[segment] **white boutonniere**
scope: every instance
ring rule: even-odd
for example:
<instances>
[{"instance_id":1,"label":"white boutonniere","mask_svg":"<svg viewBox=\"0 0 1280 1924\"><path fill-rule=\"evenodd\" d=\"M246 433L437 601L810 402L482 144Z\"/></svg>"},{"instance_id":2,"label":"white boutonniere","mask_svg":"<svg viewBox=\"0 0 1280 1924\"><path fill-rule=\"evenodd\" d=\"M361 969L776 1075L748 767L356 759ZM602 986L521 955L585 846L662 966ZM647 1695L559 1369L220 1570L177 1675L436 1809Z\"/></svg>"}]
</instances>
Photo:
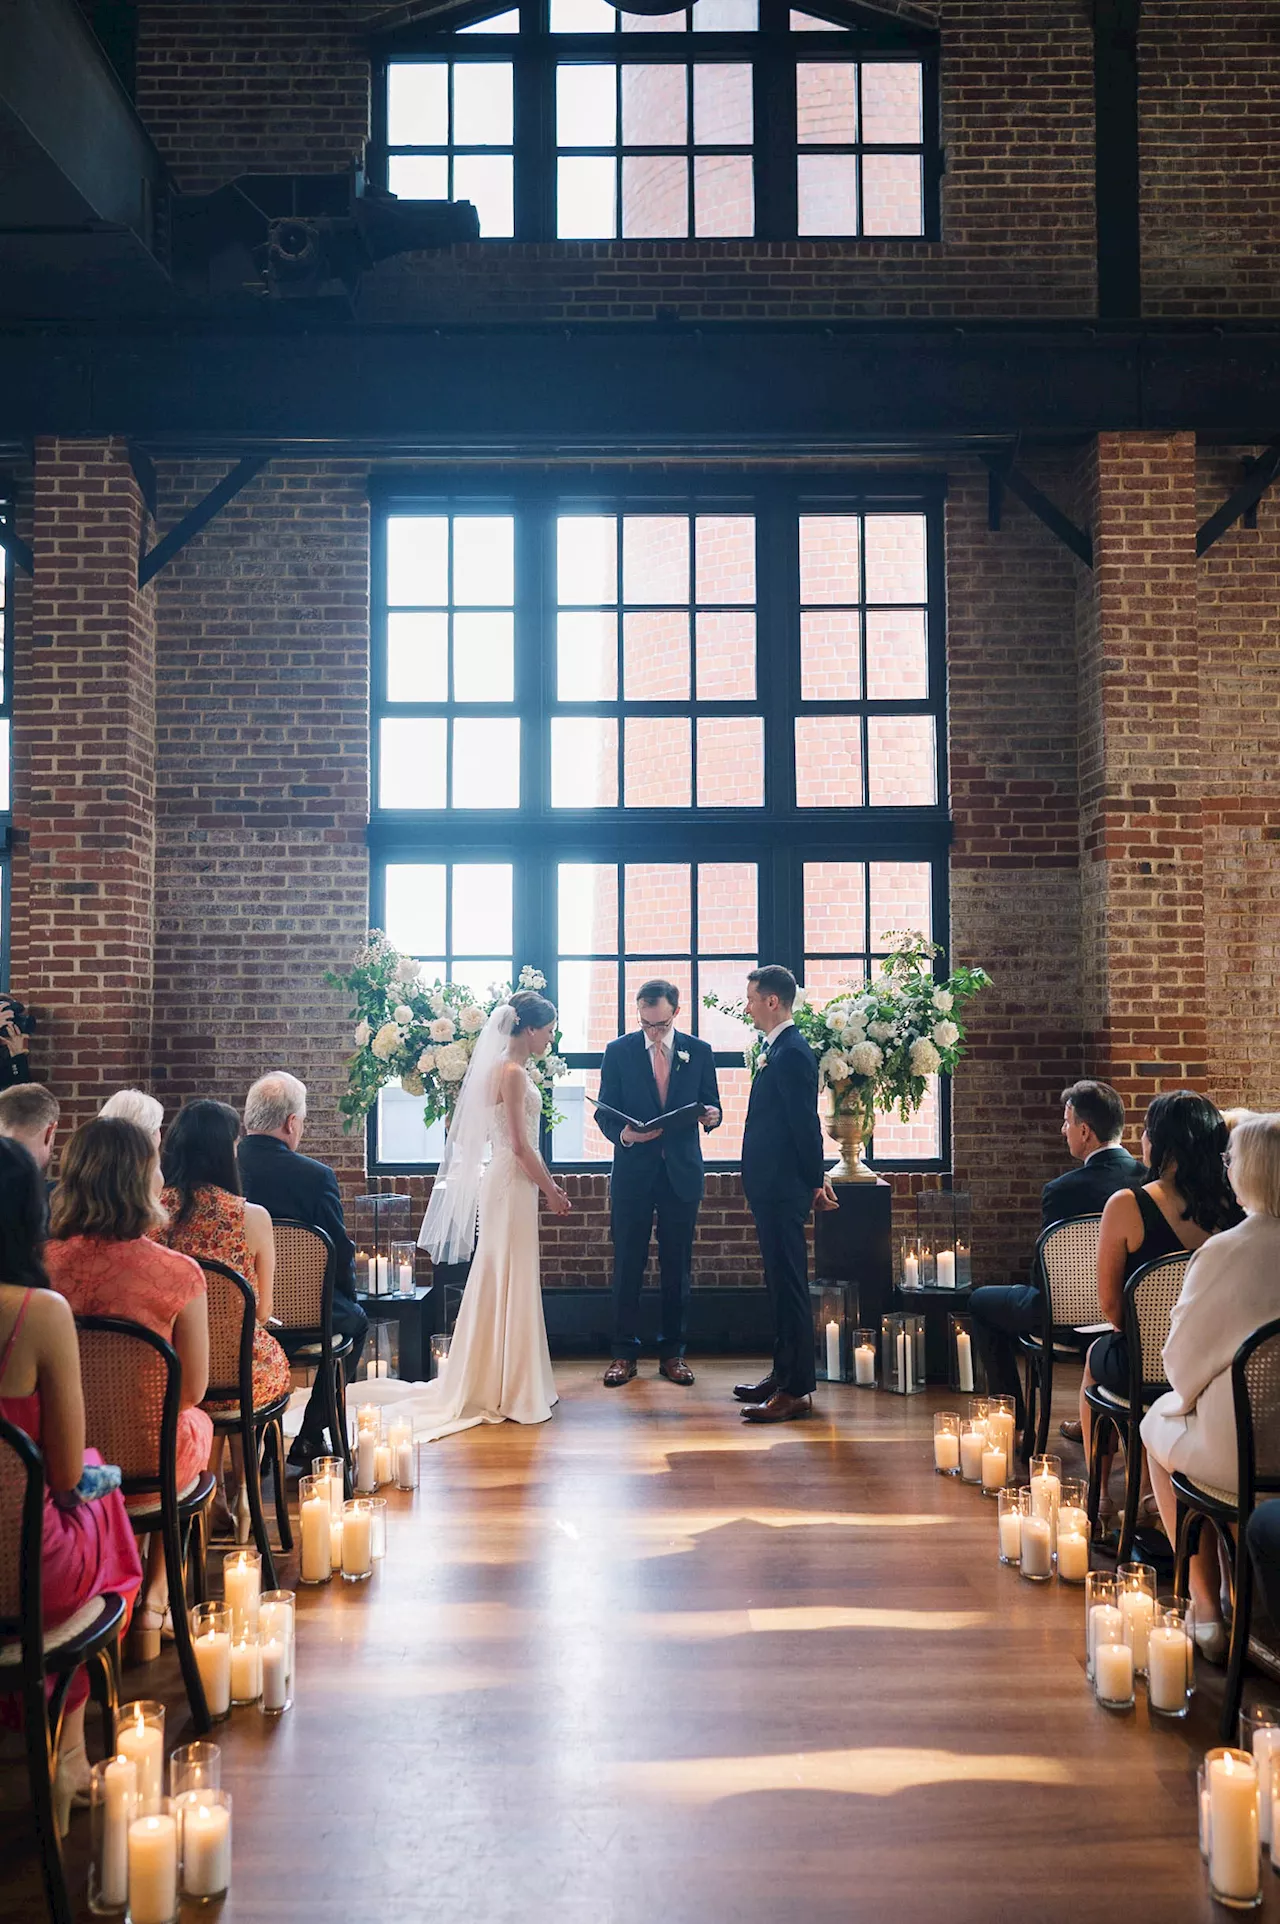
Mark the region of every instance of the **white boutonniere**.
<instances>
[{"instance_id":1,"label":"white boutonniere","mask_svg":"<svg viewBox=\"0 0 1280 1924\"><path fill-rule=\"evenodd\" d=\"M687 1064L691 1058L688 1050L677 1050L677 1059L682 1063Z\"/></svg>"}]
</instances>

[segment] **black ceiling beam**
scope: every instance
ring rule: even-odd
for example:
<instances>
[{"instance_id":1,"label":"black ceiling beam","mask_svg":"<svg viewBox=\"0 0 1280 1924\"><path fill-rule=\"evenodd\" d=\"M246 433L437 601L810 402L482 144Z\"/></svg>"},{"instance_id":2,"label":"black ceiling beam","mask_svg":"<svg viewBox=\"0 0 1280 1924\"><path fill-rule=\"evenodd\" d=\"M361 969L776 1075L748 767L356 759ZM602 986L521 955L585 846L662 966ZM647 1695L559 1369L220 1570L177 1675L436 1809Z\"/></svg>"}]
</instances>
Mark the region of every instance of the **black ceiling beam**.
<instances>
[{"instance_id":1,"label":"black ceiling beam","mask_svg":"<svg viewBox=\"0 0 1280 1924\"><path fill-rule=\"evenodd\" d=\"M132 440L127 443L128 460L144 504L152 520L158 520L158 481L154 464L147 452Z\"/></svg>"},{"instance_id":2,"label":"black ceiling beam","mask_svg":"<svg viewBox=\"0 0 1280 1924\"><path fill-rule=\"evenodd\" d=\"M138 587L143 588L264 468L271 457L269 453L246 456L190 510L174 528L138 560Z\"/></svg>"},{"instance_id":3,"label":"black ceiling beam","mask_svg":"<svg viewBox=\"0 0 1280 1924\"><path fill-rule=\"evenodd\" d=\"M16 565L29 577L34 576L34 558L30 546L17 535L10 524L5 510L0 507L0 547L10 555Z\"/></svg>"},{"instance_id":4,"label":"black ceiling beam","mask_svg":"<svg viewBox=\"0 0 1280 1924\"><path fill-rule=\"evenodd\" d=\"M992 479L1017 498L1086 566L1093 567L1093 548L1089 532L1080 528L1016 467L1011 455L982 455ZM989 490L989 525L999 529L1000 509L998 495L993 497Z\"/></svg>"},{"instance_id":5,"label":"black ceiling beam","mask_svg":"<svg viewBox=\"0 0 1280 1924\"><path fill-rule=\"evenodd\" d=\"M1271 442L1261 456L1249 464L1247 477L1214 514L1207 519L1197 531L1196 544L1197 556L1202 556L1238 521L1250 513L1269 489L1280 472L1280 439Z\"/></svg>"},{"instance_id":6,"label":"black ceiling beam","mask_svg":"<svg viewBox=\"0 0 1280 1924\"><path fill-rule=\"evenodd\" d=\"M1133 319L1141 314L1141 293L1138 40L1142 0L1093 0L1093 52L1095 112L1095 176L1097 308L1100 319Z\"/></svg>"}]
</instances>

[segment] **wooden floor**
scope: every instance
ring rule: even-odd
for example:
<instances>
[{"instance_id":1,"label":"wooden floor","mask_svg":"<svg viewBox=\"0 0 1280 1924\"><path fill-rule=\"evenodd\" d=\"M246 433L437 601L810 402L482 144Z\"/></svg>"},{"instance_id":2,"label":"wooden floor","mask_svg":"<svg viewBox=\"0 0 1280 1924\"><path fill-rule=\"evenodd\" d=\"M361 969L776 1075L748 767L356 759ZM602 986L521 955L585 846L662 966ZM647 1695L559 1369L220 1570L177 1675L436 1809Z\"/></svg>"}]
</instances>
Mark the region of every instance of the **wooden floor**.
<instances>
[{"instance_id":1,"label":"wooden floor","mask_svg":"<svg viewBox=\"0 0 1280 1924\"><path fill-rule=\"evenodd\" d=\"M955 1399L822 1389L816 1421L760 1431L742 1424L728 1389L751 1365L696 1361L697 1388L684 1392L650 1373L619 1393L602 1390L596 1365L560 1364L561 1408L547 1426L476 1430L426 1448L421 1491L391 1500L388 1558L371 1584L299 1592L298 1704L276 1724L244 1710L222 1729L225 1784L235 1796L235 1873L225 1924L428 1919L445 1924L759 1924L776 1919L971 1924L1209 1919L1215 1911L1195 1842L1194 1765L1214 1737L1215 1707L1203 1689L1186 1726L1153 1728L1144 1704L1122 1719L1096 1709L1083 1681L1081 1592L1026 1583L996 1562L994 1504L932 1471L931 1410ZM43 1916L15 1817L0 1832L0 1916L23 1921ZM1263 1917L1280 1919L1280 1882L1267 1870ZM154 1667L180 1716L171 1655ZM86 1819L76 1818L69 1863L78 1872ZM155 1694L158 1678L133 1673L130 1694Z\"/></svg>"}]
</instances>

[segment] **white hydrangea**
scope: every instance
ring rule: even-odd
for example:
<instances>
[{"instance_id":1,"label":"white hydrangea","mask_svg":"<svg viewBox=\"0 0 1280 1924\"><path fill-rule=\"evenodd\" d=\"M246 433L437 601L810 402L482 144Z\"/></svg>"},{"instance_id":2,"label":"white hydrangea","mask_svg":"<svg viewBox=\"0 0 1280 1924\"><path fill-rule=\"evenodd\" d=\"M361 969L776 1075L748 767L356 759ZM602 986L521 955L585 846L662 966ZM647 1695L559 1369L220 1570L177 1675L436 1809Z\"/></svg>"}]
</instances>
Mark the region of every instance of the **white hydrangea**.
<instances>
[{"instance_id":1,"label":"white hydrangea","mask_svg":"<svg viewBox=\"0 0 1280 1924\"><path fill-rule=\"evenodd\" d=\"M465 1074L468 1064L468 1053L464 1045L458 1042L452 1042L437 1050L435 1064L437 1072L445 1082L460 1082Z\"/></svg>"},{"instance_id":2,"label":"white hydrangea","mask_svg":"<svg viewBox=\"0 0 1280 1924\"><path fill-rule=\"evenodd\" d=\"M412 1008L407 1004L401 1003L393 1009L393 1019L397 1025L403 1028L411 1026L414 1018Z\"/></svg>"},{"instance_id":3,"label":"white hydrangea","mask_svg":"<svg viewBox=\"0 0 1280 1924\"><path fill-rule=\"evenodd\" d=\"M429 1024L429 1033L433 1041L437 1043L450 1043L456 1034L455 1025L452 1019L446 1015L440 1015Z\"/></svg>"},{"instance_id":4,"label":"white hydrangea","mask_svg":"<svg viewBox=\"0 0 1280 1924\"><path fill-rule=\"evenodd\" d=\"M444 996L437 991L428 996L428 1004L433 1015L439 1017L444 1015L447 1007Z\"/></svg>"},{"instance_id":5,"label":"white hydrangea","mask_svg":"<svg viewBox=\"0 0 1280 1924\"><path fill-rule=\"evenodd\" d=\"M862 1041L864 1037L864 1031L862 1023L852 1023L842 1031L839 1039L840 1045L846 1052Z\"/></svg>"},{"instance_id":6,"label":"white hydrangea","mask_svg":"<svg viewBox=\"0 0 1280 1924\"><path fill-rule=\"evenodd\" d=\"M395 972L395 980L404 983L412 983L418 979L421 967L420 963L412 957L404 957L398 963Z\"/></svg>"},{"instance_id":7,"label":"white hydrangea","mask_svg":"<svg viewBox=\"0 0 1280 1924\"><path fill-rule=\"evenodd\" d=\"M379 1059L385 1061L390 1059L401 1046L402 1039L400 1030L396 1023L390 1022L382 1025L374 1037L371 1045L373 1054Z\"/></svg>"},{"instance_id":8,"label":"white hydrangea","mask_svg":"<svg viewBox=\"0 0 1280 1924\"><path fill-rule=\"evenodd\" d=\"M422 1097L426 1091L422 1076L415 1069L401 1075L400 1084L403 1091L411 1097Z\"/></svg>"},{"instance_id":9,"label":"white hydrangea","mask_svg":"<svg viewBox=\"0 0 1280 1924\"><path fill-rule=\"evenodd\" d=\"M833 1049L826 1052L820 1059L819 1067L828 1082L834 1083L847 1080L850 1074L850 1063L843 1054Z\"/></svg>"},{"instance_id":10,"label":"white hydrangea","mask_svg":"<svg viewBox=\"0 0 1280 1924\"><path fill-rule=\"evenodd\" d=\"M874 1076L879 1070L883 1061L882 1051L873 1041L865 1040L856 1044L849 1052L849 1064L854 1073L863 1076Z\"/></svg>"},{"instance_id":11,"label":"white hydrangea","mask_svg":"<svg viewBox=\"0 0 1280 1924\"><path fill-rule=\"evenodd\" d=\"M546 989L546 977L542 972L526 964L521 970L519 979L518 988L539 991Z\"/></svg>"},{"instance_id":12,"label":"white hydrangea","mask_svg":"<svg viewBox=\"0 0 1280 1924\"><path fill-rule=\"evenodd\" d=\"M463 1035L476 1035L483 1029L486 1020L485 1011L473 1003L463 1008L459 1016L459 1026Z\"/></svg>"},{"instance_id":13,"label":"white hydrangea","mask_svg":"<svg viewBox=\"0 0 1280 1924\"><path fill-rule=\"evenodd\" d=\"M935 1044L941 1049L946 1050L951 1048L959 1040L960 1032L958 1025L949 1019L944 1019L935 1025L932 1031L932 1037Z\"/></svg>"},{"instance_id":14,"label":"white hydrangea","mask_svg":"<svg viewBox=\"0 0 1280 1924\"><path fill-rule=\"evenodd\" d=\"M941 1062L939 1052L928 1038L917 1038L911 1045L909 1053L909 1063L910 1071L913 1076L927 1077L937 1072Z\"/></svg>"},{"instance_id":15,"label":"white hydrangea","mask_svg":"<svg viewBox=\"0 0 1280 1924\"><path fill-rule=\"evenodd\" d=\"M868 1025L867 1034L878 1043L888 1042L893 1036L895 1031L895 1025L891 1022L881 1020L872 1022Z\"/></svg>"},{"instance_id":16,"label":"white hydrangea","mask_svg":"<svg viewBox=\"0 0 1280 1924\"><path fill-rule=\"evenodd\" d=\"M932 999L933 1005L942 1015L949 1015L953 1006L953 996L951 992L945 989L938 989L933 992Z\"/></svg>"},{"instance_id":17,"label":"white hydrangea","mask_svg":"<svg viewBox=\"0 0 1280 1924\"><path fill-rule=\"evenodd\" d=\"M363 1049L369 1043L371 1032L370 1023L366 1020L362 1019L357 1025L354 1031L353 1039L356 1049Z\"/></svg>"},{"instance_id":18,"label":"white hydrangea","mask_svg":"<svg viewBox=\"0 0 1280 1924\"><path fill-rule=\"evenodd\" d=\"M425 1075L434 1071L436 1063L436 1051L431 1048L425 1048L419 1056L416 1067L419 1073Z\"/></svg>"}]
</instances>

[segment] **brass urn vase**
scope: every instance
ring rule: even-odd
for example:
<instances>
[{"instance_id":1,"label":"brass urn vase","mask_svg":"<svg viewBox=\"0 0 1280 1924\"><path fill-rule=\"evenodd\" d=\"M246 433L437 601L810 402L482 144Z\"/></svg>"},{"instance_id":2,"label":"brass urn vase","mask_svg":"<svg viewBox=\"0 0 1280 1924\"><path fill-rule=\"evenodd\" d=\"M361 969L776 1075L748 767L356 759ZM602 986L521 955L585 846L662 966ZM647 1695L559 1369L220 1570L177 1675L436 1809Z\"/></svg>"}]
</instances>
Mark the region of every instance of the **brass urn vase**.
<instances>
[{"instance_id":1,"label":"brass urn vase","mask_svg":"<svg viewBox=\"0 0 1280 1924\"><path fill-rule=\"evenodd\" d=\"M872 1131L872 1116L848 1084L831 1086L831 1110L826 1122L826 1132L840 1149L840 1160L827 1174L832 1183L874 1183L879 1179L864 1159L864 1146Z\"/></svg>"}]
</instances>

